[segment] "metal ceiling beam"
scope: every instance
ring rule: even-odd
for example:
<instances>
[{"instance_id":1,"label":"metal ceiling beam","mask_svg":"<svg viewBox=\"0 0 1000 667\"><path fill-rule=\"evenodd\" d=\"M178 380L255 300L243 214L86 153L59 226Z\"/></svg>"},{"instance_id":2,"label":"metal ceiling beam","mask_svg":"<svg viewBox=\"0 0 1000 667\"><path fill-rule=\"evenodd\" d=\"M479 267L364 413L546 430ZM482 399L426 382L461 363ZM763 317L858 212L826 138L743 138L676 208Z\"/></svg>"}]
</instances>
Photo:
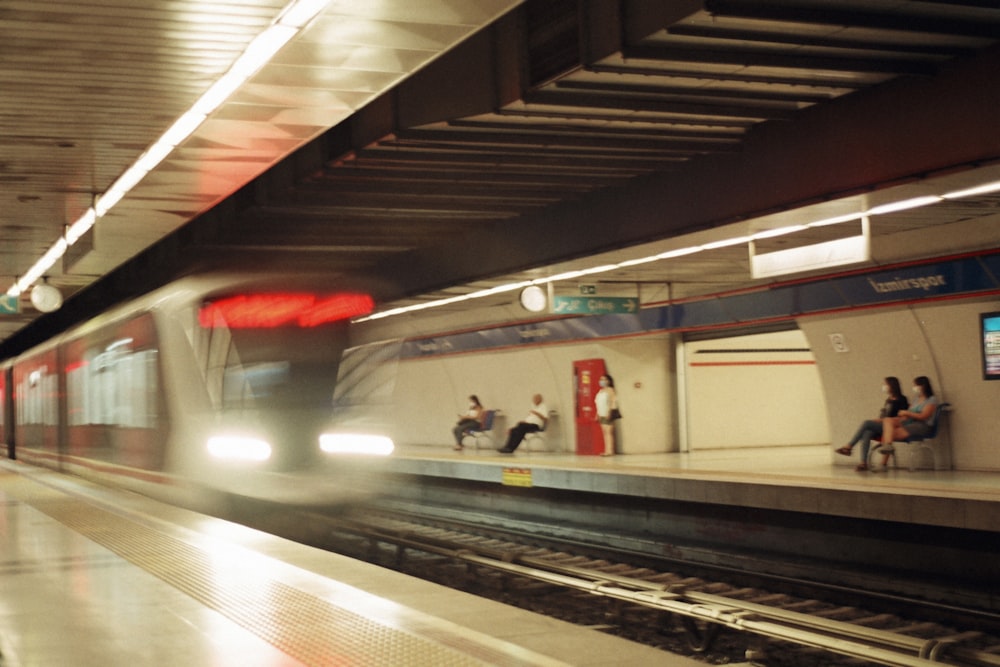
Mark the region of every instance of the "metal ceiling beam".
<instances>
[{"instance_id":1,"label":"metal ceiling beam","mask_svg":"<svg viewBox=\"0 0 1000 667\"><path fill-rule=\"evenodd\" d=\"M522 197L502 197L494 194L485 196L464 193L459 189L451 193L433 194L421 192L416 194L358 193L314 193L303 206L319 207L330 215L334 226L338 216L385 207L410 211L440 212L449 211L461 211L471 218L482 212L503 211L513 215L542 207L560 201L554 192L550 196ZM286 231L290 231L290 225L286 223Z\"/></svg>"},{"instance_id":2,"label":"metal ceiling beam","mask_svg":"<svg viewBox=\"0 0 1000 667\"><path fill-rule=\"evenodd\" d=\"M475 165L482 167L504 169L509 168L546 170L557 164L564 173L575 172L579 174L607 170L652 170L680 159L681 155L672 157L661 154L645 156L633 154L617 157L597 152L554 150L542 152L530 147L510 147L490 150L480 147L475 150L454 150L433 152L384 147L363 150L358 157L371 164L386 165L406 165L419 169L422 163L430 165L448 164ZM576 164L566 164L566 158L576 158Z\"/></svg>"},{"instance_id":3,"label":"metal ceiling beam","mask_svg":"<svg viewBox=\"0 0 1000 667\"><path fill-rule=\"evenodd\" d=\"M407 184L416 180L428 187L454 188L457 184L462 187L479 185L502 188L537 187L541 188L558 187L572 190L583 188L577 175L553 173L548 170L513 170L450 168L445 167L431 168L423 165L419 172L404 168L377 167L358 162L349 170L316 176L308 182L296 185L298 189L350 187L394 189L399 184ZM628 176L605 176L603 185L610 185L623 180Z\"/></svg>"},{"instance_id":4,"label":"metal ceiling beam","mask_svg":"<svg viewBox=\"0 0 1000 667\"><path fill-rule=\"evenodd\" d=\"M406 266L409 294L431 291L446 285L512 273L605 250L691 232L765 214L899 183L903 180L1000 159L1000 128L995 121L1000 102L1000 47L993 47L974 58L953 63L946 74L926 79L904 79L808 108L788 123L762 124L749 134L744 150L738 155L709 155L690 161L673 172L651 174L621 188L607 189L520 219L494 222L467 240L467 251L456 255L433 249L384 261L377 271L391 276Z\"/></svg>"},{"instance_id":5,"label":"metal ceiling beam","mask_svg":"<svg viewBox=\"0 0 1000 667\"><path fill-rule=\"evenodd\" d=\"M567 91L546 89L527 93L524 98L524 102L529 105L548 105L558 107L574 107L608 109L630 109L640 111L763 120L786 120L794 117L796 109L778 108L774 106L731 103L690 102L655 99L634 95L590 95Z\"/></svg>"},{"instance_id":6,"label":"metal ceiling beam","mask_svg":"<svg viewBox=\"0 0 1000 667\"><path fill-rule=\"evenodd\" d=\"M756 121L749 119L738 119L734 118L716 119L701 117L695 119L684 117L639 112L625 116L613 113L603 113L589 110L559 109L532 109L520 107L497 110L496 115L529 118L535 118L579 120L587 120L601 122L617 122L654 123L681 129L689 126L726 128L731 131L749 129Z\"/></svg>"},{"instance_id":7,"label":"metal ceiling beam","mask_svg":"<svg viewBox=\"0 0 1000 667\"><path fill-rule=\"evenodd\" d=\"M948 58L974 55L975 50L954 45L942 45L905 43L895 40L854 39L837 36L832 37L797 33L730 28L708 25L681 24L672 26L667 29L668 34L677 36L771 44L782 44L799 46L874 52L882 51L895 53Z\"/></svg>"},{"instance_id":8,"label":"metal ceiling beam","mask_svg":"<svg viewBox=\"0 0 1000 667\"><path fill-rule=\"evenodd\" d=\"M640 137L616 136L601 136L577 134L570 129L559 131L545 129L532 131L518 127L509 131L471 130L448 129L444 130L399 130L396 140L379 142L385 146L410 146L418 148L422 145L441 147L448 146L474 147L482 145L503 146L526 146L539 151L548 151L555 147L604 149L612 153L674 151L732 150L736 148L733 141L725 138L679 137L649 135Z\"/></svg>"},{"instance_id":9,"label":"metal ceiling beam","mask_svg":"<svg viewBox=\"0 0 1000 667\"><path fill-rule=\"evenodd\" d=\"M650 60L668 63L682 62L777 68L795 70L810 70L919 75L930 76L936 71L936 64L901 58L882 58L814 55L795 50L780 51L738 47L718 48L698 46L630 45L623 49L623 57L627 60Z\"/></svg>"},{"instance_id":10,"label":"metal ceiling beam","mask_svg":"<svg viewBox=\"0 0 1000 667\"><path fill-rule=\"evenodd\" d=\"M555 84L556 88L562 90L574 90L595 93L607 94L611 93L645 95L667 98L674 97L713 98L733 100L756 100L768 102L786 103L791 107L798 103L818 103L833 99L834 95L829 94L809 92L805 90L787 91L766 91L718 87L667 85L659 85L655 83L639 84L625 84L620 82L598 81L564 80Z\"/></svg>"},{"instance_id":11,"label":"metal ceiling beam","mask_svg":"<svg viewBox=\"0 0 1000 667\"><path fill-rule=\"evenodd\" d=\"M553 181L529 183L525 182L489 183L485 178L478 181L447 179L423 179L420 174L414 173L406 178L394 178L387 182L376 180L353 181L339 180L310 188L300 186L295 189L301 198L311 202L309 198L316 195L349 196L353 194L378 195L390 200L396 197L411 195L445 195L460 193L464 196L475 196L496 198L519 197L523 198L543 194L551 198L554 194L564 195L569 193L590 190L565 178L561 182Z\"/></svg>"},{"instance_id":12,"label":"metal ceiling beam","mask_svg":"<svg viewBox=\"0 0 1000 667\"><path fill-rule=\"evenodd\" d=\"M638 63L617 64L607 63L595 63L587 67L586 71L597 73L634 75L650 77L666 77L760 84L795 85L850 90L866 88L870 84L865 82L846 80L823 73L791 72L786 75L727 71L712 71L702 68L695 71L685 69Z\"/></svg>"},{"instance_id":13,"label":"metal ceiling beam","mask_svg":"<svg viewBox=\"0 0 1000 667\"><path fill-rule=\"evenodd\" d=\"M922 0L926 4L936 4L948 6L972 7L994 9L996 8L996 4L995 0Z\"/></svg>"},{"instance_id":14,"label":"metal ceiling beam","mask_svg":"<svg viewBox=\"0 0 1000 667\"><path fill-rule=\"evenodd\" d=\"M848 26L881 30L975 37L994 39L1000 32L1000 22L985 20L961 19L943 15L918 15L893 12L865 11L859 4L843 9L832 4L818 5L792 1L758 0L705 0L705 9L713 15L795 23L837 26Z\"/></svg>"},{"instance_id":15,"label":"metal ceiling beam","mask_svg":"<svg viewBox=\"0 0 1000 667\"><path fill-rule=\"evenodd\" d=\"M413 293L733 221L737 217L810 202L973 160L1000 155L995 136L997 60L949 60L937 74L939 62L981 46L985 38L937 31L926 49L912 22L894 33L889 18L935 16L934 26L947 31L985 23L963 18L987 12L950 11L951 23L936 20L949 14L943 4L867 0L843 11L836 1L794 0L528 0L522 7L438 58L307 145L163 243L103 280L112 299L166 275L155 269L161 259L186 270L215 261L327 266L351 271L364 268L400 277L399 293ZM153 176L188 184L201 172L224 178L227 167L208 161L206 145L190 146L180 167ZM157 191L144 202L153 215L182 215L183 193L170 198ZM269 115L262 95L248 92L234 116ZM115 136L87 154L133 153L141 149ZM846 93L885 82L901 72L926 74L851 95ZM222 153L221 161L249 159L236 141ZM989 62L993 77L970 76L973 61ZM319 96L331 93L324 80L301 84ZM293 130L302 109L292 109L283 130ZM705 8L734 13L716 24ZM741 12L775 12L776 19L739 16ZM455 238L469 251L456 258ZM708 258L690 264L714 270ZM43 136L40 149L58 152ZM293 141L260 136L256 142ZM651 59L622 62L637 53Z\"/></svg>"},{"instance_id":16,"label":"metal ceiling beam","mask_svg":"<svg viewBox=\"0 0 1000 667\"><path fill-rule=\"evenodd\" d=\"M254 219L266 226L286 224L289 217L293 216L298 220L304 220L307 225L320 222L338 230L342 224L350 235L355 227L360 226L372 234L380 234L384 228L387 237L394 237L399 229L412 230L424 225L428 230L453 227L457 229L459 225L480 220L496 219L499 215L486 211L477 210L473 211L457 209L409 209L386 207L381 209L355 208L345 206L333 207L309 206L306 210L289 207L269 207L262 211L254 211Z\"/></svg>"}]
</instances>

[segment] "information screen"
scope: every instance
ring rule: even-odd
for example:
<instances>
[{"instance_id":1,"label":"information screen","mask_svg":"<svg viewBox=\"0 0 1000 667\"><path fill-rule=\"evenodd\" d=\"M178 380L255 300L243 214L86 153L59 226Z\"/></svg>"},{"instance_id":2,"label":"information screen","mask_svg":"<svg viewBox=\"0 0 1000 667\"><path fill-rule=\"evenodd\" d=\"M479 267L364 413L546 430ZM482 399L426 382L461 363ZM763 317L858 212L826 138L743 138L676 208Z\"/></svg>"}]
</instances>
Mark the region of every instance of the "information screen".
<instances>
[{"instance_id":1,"label":"information screen","mask_svg":"<svg viewBox=\"0 0 1000 667\"><path fill-rule=\"evenodd\" d=\"M983 376L985 380L1000 380L1000 312L993 312L980 314L981 324L981 331L983 370Z\"/></svg>"}]
</instances>

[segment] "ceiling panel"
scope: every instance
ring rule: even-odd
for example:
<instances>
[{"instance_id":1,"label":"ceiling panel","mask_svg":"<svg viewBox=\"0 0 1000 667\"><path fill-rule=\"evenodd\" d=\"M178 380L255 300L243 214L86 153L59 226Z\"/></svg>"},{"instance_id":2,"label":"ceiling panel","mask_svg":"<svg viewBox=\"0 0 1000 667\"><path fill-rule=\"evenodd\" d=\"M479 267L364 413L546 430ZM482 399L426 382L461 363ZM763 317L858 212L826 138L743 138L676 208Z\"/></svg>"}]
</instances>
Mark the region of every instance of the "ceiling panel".
<instances>
[{"instance_id":1,"label":"ceiling panel","mask_svg":"<svg viewBox=\"0 0 1000 667\"><path fill-rule=\"evenodd\" d=\"M894 82L939 79L956 65L998 48L1000 9L991 3L884 0L705 0L684 16L671 16L674 4L577 2L561 0L381 0L377 2L334 0L308 28L244 86L97 225L92 250L75 252L71 267L54 266L49 279L69 296L86 289L156 244L195 226L173 272L213 259L255 266L269 248L269 264L313 264L348 271L382 266L394 257L439 248L517 220L543 221L553 211L685 170L708 159L738 160L754 141L848 95L861 96ZM268 1L106 0L99 2L4 2L0 10L0 226L0 279L12 283L110 183L224 72L257 34L273 21L285 3ZM634 281L685 283L691 291L746 281L747 251L730 248L603 276L610 283ZM872 232L878 237L993 215L997 200L990 196L882 217ZM525 272L512 257L507 271L470 266L460 283L402 296L401 303L551 270L542 265ZM813 201L793 206L808 216L861 204L833 190L827 203ZM38 317L23 297L24 314L0 321L0 338L7 338ZM664 235L611 253L622 257L683 240ZM795 243L812 242L838 232L822 229L797 236ZM764 241L764 248L787 247L790 237ZM556 247L551 261L567 262Z\"/></svg>"}]
</instances>

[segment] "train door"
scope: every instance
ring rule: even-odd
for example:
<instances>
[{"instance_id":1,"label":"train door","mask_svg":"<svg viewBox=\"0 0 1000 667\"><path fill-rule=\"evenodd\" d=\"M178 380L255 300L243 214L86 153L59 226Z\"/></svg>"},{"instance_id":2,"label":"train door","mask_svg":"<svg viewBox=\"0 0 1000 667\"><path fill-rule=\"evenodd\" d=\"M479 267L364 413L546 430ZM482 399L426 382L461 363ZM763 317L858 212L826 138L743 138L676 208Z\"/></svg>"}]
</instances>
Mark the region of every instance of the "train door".
<instances>
[{"instance_id":1,"label":"train door","mask_svg":"<svg viewBox=\"0 0 1000 667\"><path fill-rule=\"evenodd\" d=\"M686 423L682 429L682 451L789 445L813 445L830 443L830 435L824 396L813 354L803 333L797 329L783 331L697 340L685 340L683 344L683 383L679 394L684 400L683 411Z\"/></svg>"},{"instance_id":2,"label":"train door","mask_svg":"<svg viewBox=\"0 0 1000 667\"><path fill-rule=\"evenodd\" d=\"M13 419L12 398L9 389L10 385L9 381L10 365L0 368L0 436L6 445L8 458L12 459L16 459L15 444L13 433Z\"/></svg>"}]
</instances>

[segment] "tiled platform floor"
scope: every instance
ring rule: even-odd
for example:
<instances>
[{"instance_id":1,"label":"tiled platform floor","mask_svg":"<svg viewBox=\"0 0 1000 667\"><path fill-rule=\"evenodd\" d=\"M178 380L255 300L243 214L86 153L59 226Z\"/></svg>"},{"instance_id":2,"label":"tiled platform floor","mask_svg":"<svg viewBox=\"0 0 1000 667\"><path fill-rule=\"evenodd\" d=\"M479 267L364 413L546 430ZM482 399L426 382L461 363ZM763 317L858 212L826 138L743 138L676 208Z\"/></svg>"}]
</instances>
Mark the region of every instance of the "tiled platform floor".
<instances>
[{"instance_id":1,"label":"tiled platform floor","mask_svg":"<svg viewBox=\"0 0 1000 667\"><path fill-rule=\"evenodd\" d=\"M209 517L162 505L140 496L96 487L74 479L4 460L0 469L0 663L4 667L182 665L186 667L393 666L509 665L514 666L700 664L606 635L455 591Z\"/></svg>"}]
</instances>

